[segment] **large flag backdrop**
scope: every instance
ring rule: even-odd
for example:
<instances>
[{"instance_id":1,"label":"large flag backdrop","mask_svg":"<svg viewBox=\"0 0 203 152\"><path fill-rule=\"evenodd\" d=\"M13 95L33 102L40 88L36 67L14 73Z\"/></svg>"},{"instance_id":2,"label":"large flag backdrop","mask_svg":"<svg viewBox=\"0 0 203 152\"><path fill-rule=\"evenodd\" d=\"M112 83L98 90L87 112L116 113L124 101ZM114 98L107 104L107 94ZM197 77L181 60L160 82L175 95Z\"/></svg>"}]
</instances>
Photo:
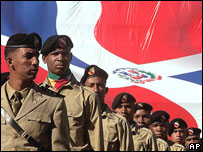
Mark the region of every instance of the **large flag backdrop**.
<instances>
[{"instance_id":1,"label":"large flag backdrop","mask_svg":"<svg viewBox=\"0 0 203 152\"><path fill-rule=\"evenodd\" d=\"M1 1L1 72L6 72L8 69L4 60L4 48L9 36L21 32L26 33L37 32L42 38L43 42L50 36L56 34L65 34L71 37L75 47L72 49L73 57L70 67L79 81L84 72L84 68L92 64L96 64L108 72L109 76L107 83L109 91L106 97L106 103L111 106L114 97L121 92L128 92L134 95L137 101L148 102L154 107L153 111L160 110L166 110L171 116L170 120L179 117L185 119L189 126L202 128L202 1L90 1L7 1ZM47 67L42 61L40 55L40 68L35 82L38 83L44 80L47 74Z\"/></svg>"}]
</instances>

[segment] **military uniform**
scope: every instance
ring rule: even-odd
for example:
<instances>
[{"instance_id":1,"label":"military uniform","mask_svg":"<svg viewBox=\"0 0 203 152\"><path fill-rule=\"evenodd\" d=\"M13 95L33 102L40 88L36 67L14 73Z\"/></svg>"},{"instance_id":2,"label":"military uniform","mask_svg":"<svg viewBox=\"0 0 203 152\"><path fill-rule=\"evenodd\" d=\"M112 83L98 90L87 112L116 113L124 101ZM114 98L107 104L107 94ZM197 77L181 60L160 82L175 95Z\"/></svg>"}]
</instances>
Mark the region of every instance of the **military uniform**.
<instances>
[{"instance_id":1,"label":"military uniform","mask_svg":"<svg viewBox=\"0 0 203 152\"><path fill-rule=\"evenodd\" d=\"M160 138L158 138L156 139L158 150L159 151L170 151L170 148L167 142Z\"/></svg>"},{"instance_id":2,"label":"military uniform","mask_svg":"<svg viewBox=\"0 0 203 152\"><path fill-rule=\"evenodd\" d=\"M171 140L167 140L167 142L170 148L170 151L185 151L186 150L184 146L180 144L172 142Z\"/></svg>"},{"instance_id":3,"label":"military uniform","mask_svg":"<svg viewBox=\"0 0 203 152\"><path fill-rule=\"evenodd\" d=\"M82 86L77 82L76 78L72 74L70 81L59 89L58 92L59 93L65 96L65 103L66 103L68 119L70 127L71 150L87 150L91 148L95 150L102 150L103 144L102 124L101 119L101 114L100 112L101 110L99 102L94 93L88 88ZM51 85L47 77L46 79L41 85L54 91L57 92L57 90L52 86ZM92 147L90 147L89 142L90 142Z\"/></svg>"},{"instance_id":4,"label":"military uniform","mask_svg":"<svg viewBox=\"0 0 203 152\"><path fill-rule=\"evenodd\" d=\"M66 119L66 112L65 103L62 97L55 94L49 92L37 86L34 82L30 88L27 95L24 99L23 103L19 111L16 116L14 114L10 105L9 99L12 95L13 91L9 85L7 81L1 88L1 105L5 110L22 128L25 132L31 136L41 144L47 150L57 150L61 151L65 150L69 150L69 142L68 127L68 123ZM40 149L32 145L25 139L18 134L1 115L1 150L4 151L18 150L21 151L36 151Z\"/></svg>"},{"instance_id":5,"label":"military uniform","mask_svg":"<svg viewBox=\"0 0 203 152\"><path fill-rule=\"evenodd\" d=\"M111 111L111 109L105 104L102 109L102 119L104 138L104 150L107 151L132 151L134 150L132 137L129 124L125 118Z\"/></svg>"},{"instance_id":6,"label":"military uniform","mask_svg":"<svg viewBox=\"0 0 203 152\"><path fill-rule=\"evenodd\" d=\"M157 151L158 149L155 137L154 137L152 132L148 129L144 127L141 128L137 126L136 122L134 121L130 123L131 125L132 136L134 144L134 150L137 151Z\"/></svg>"}]
</instances>

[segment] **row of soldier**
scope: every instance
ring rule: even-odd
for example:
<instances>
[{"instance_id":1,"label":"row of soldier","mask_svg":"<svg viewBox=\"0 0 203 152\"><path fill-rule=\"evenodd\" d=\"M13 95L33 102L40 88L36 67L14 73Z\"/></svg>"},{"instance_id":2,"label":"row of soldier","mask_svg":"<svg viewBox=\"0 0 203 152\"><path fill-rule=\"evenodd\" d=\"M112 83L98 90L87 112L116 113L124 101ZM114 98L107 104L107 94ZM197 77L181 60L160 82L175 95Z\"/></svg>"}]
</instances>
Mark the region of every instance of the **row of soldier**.
<instances>
[{"instance_id":1,"label":"row of soldier","mask_svg":"<svg viewBox=\"0 0 203 152\"><path fill-rule=\"evenodd\" d=\"M114 98L111 109L104 100L108 90L106 83L108 75L104 70L95 65L91 65L86 68L83 76L79 83L69 68L72 57L71 49L73 48L73 44L70 38L65 35L55 35L48 38L43 45L40 36L36 33L27 34L19 33L10 37L5 47L4 54L6 62L9 68L9 77L1 78L1 150L23 150L27 151L32 150L45 150L50 151L63 150L70 150L74 151L78 150L111 151L131 151L135 150L144 151L161 151L174 150L179 151L187 149L189 142L200 143L200 136L201 130L193 127L187 128L185 121L179 118L172 120L169 125L169 114L164 111L156 111L151 116L152 106L146 103L136 102L136 100L131 94L124 92L120 93ZM41 53L43 62L47 64L48 74L45 80L38 85L33 81L38 73L39 63L39 53ZM171 137L171 141L167 139L167 133ZM9 114L11 120L4 116ZM5 111L2 115L2 107Z\"/></svg>"}]
</instances>

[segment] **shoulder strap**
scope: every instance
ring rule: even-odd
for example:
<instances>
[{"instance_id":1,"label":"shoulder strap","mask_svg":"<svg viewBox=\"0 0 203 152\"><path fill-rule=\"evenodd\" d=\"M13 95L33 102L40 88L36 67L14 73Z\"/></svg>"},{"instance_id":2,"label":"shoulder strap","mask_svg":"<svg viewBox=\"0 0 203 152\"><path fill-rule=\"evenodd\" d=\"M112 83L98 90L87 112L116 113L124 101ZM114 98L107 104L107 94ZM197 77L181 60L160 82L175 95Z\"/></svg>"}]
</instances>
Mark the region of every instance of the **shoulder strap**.
<instances>
[{"instance_id":1,"label":"shoulder strap","mask_svg":"<svg viewBox=\"0 0 203 152\"><path fill-rule=\"evenodd\" d=\"M11 118L4 109L4 108L1 107L1 114L5 119L11 126L20 136L24 138L32 145L38 147L38 149L43 151L45 150L43 146L39 143L32 137L24 131L12 117Z\"/></svg>"}]
</instances>

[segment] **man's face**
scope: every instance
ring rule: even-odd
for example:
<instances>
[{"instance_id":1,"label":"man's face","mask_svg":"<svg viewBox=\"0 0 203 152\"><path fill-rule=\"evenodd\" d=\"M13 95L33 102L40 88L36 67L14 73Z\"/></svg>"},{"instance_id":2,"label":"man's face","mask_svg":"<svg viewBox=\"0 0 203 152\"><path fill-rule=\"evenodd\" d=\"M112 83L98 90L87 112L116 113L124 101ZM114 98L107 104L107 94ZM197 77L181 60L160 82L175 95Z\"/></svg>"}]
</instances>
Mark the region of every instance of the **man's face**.
<instances>
[{"instance_id":1,"label":"man's face","mask_svg":"<svg viewBox=\"0 0 203 152\"><path fill-rule=\"evenodd\" d=\"M101 104L105 104L104 103L105 94L107 93L106 83L105 80L104 80L100 77L92 77L88 78L85 82L85 86L89 87L91 90L98 94Z\"/></svg>"},{"instance_id":2,"label":"man's face","mask_svg":"<svg viewBox=\"0 0 203 152\"><path fill-rule=\"evenodd\" d=\"M132 102L120 102L117 107L116 107L114 111L124 117L129 121L132 121L133 120L134 108L134 103Z\"/></svg>"},{"instance_id":3,"label":"man's face","mask_svg":"<svg viewBox=\"0 0 203 152\"><path fill-rule=\"evenodd\" d=\"M201 143L200 138L200 136L198 135L192 135L194 136L189 136L185 138L185 146L188 150L189 148L189 144L192 143Z\"/></svg>"},{"instance_id":4,"label":"man's face","mask_svg":"<svg viewBox=\"0 0 203 152\"><path fill-rule=\"evenodd\" d=\"M160 138L164 140L167 138L168 130L168 126L166 122L162 123L163 122L155 122L150 125L150 129L157 138Z\"/></svg>"},{"instance_id":5,"label":"man's face","mask_svg":"<svg viewBox=\"0 0 203 152\"><path fill-rule=\"evenodd\" d=\"M70 51L72 49L70 48L65 50L60 48L58 48L54 51L50 52L47 56L43 56L42 58L44 63L47 64L48 68L48 72L54 74L61 76L62 75L66 72L69 67L70 63L72 59L72 55Z\"/></svg>"},{"instance_id":6,"label":"man's face","mask_svg":"<svg viewBox=\"0 0 203 152\"><path fill-rule=\"evenodd\" d=\"M37 50L30 48L19 48L18 50L13 53L10 54L6 59L7 64L10 66L10 72L14 72L15 73L15 77L22 80L31 80L35 79L36 76L38 71L39 66L39 62L38 57L39 57L39 53Z\"/></svg>"},{"instance_id":7,"label":"man's face","mask_svg":"<svg viewBox=\"0 0 203 152\"><path fill-rule=\"evenodd\" d=\"M174 129L171 135L171 140L176 143L181 144L183 144L186 136L186 129L184 128L176 128L178 129Z\"/></svg>"},{"instance_id":8,"label":"man's face","mask_svg":"<svg viewBox=\"0 0 203 152\"><path fill-rule=\"evenodd\" d=\"M151 116L150 111L146 111L145 109L138 109L134 114L134 119L136 122L138 126L143 127L149 128L149 126L151 122Z\"/></svg>"}]
</instances>

